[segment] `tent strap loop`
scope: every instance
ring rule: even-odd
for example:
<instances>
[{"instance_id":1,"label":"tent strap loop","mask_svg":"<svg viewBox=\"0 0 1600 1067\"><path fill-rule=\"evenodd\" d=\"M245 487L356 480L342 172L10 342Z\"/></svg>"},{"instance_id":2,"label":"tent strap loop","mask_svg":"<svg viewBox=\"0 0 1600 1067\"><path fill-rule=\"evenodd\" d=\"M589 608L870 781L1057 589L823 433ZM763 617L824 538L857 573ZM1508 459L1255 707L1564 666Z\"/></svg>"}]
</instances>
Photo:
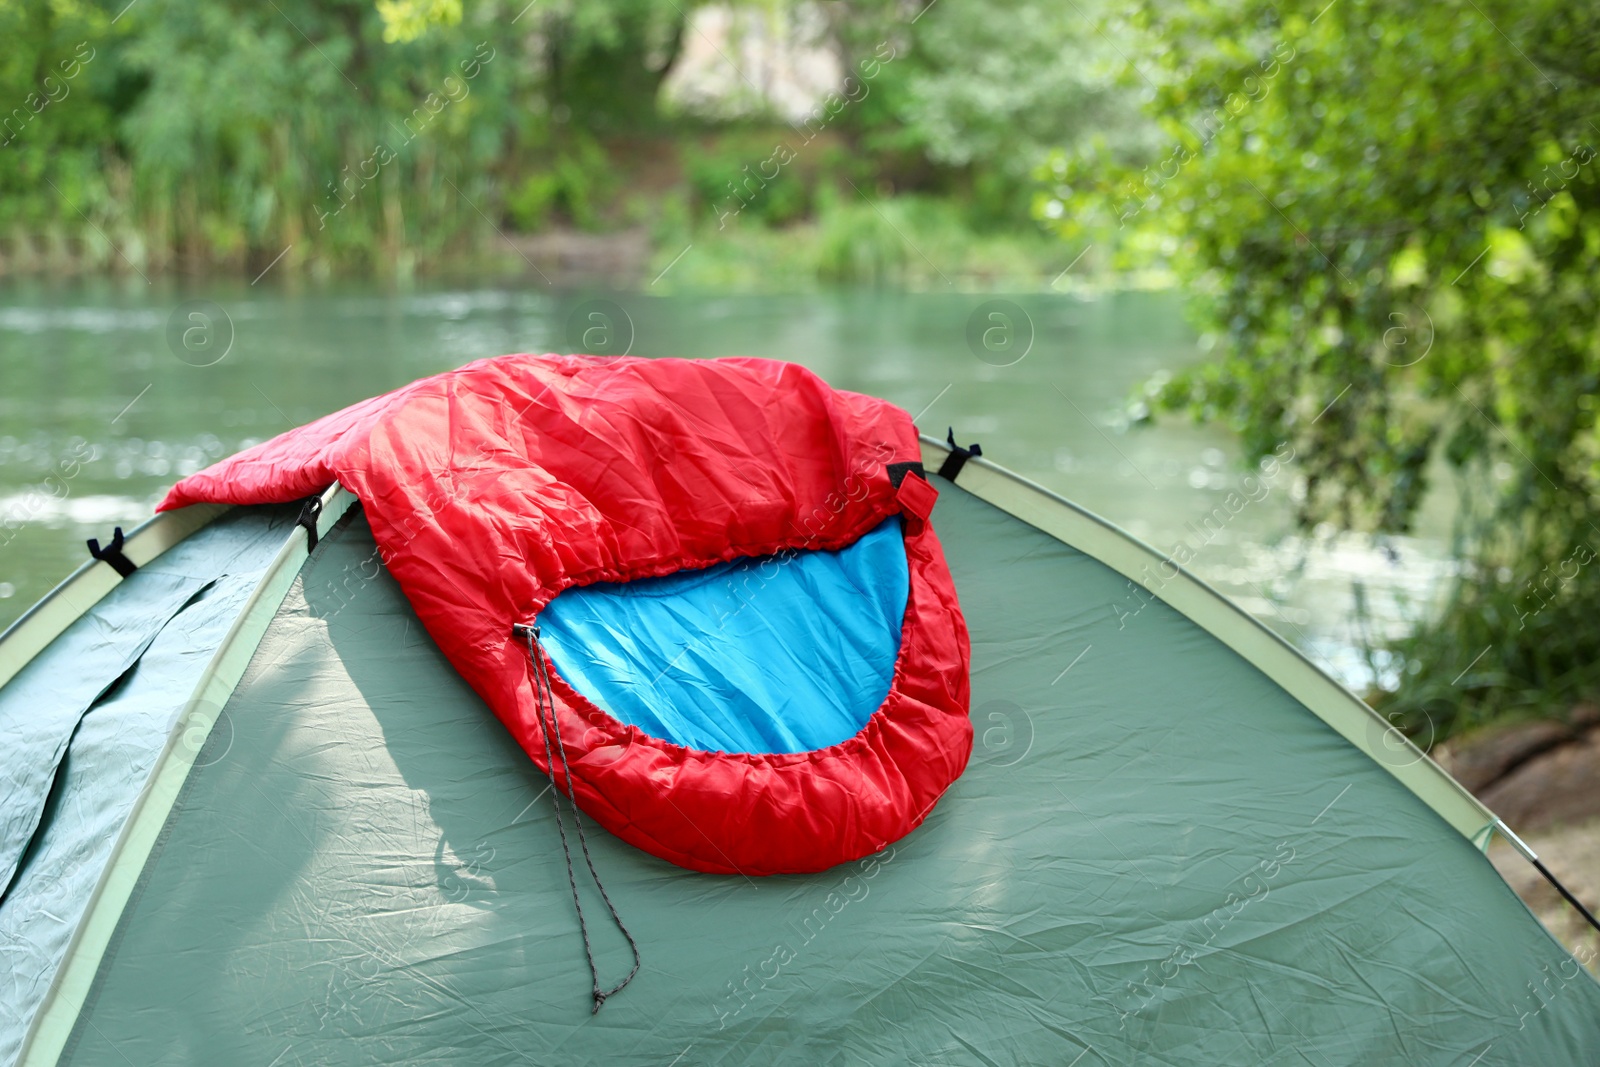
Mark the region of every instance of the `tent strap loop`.
<instances>
[{"instance_id":1,"label":"tent strap loop","mask_svg":"<svg viewBox=\"0 0 1600 1067\"><path fill-rule=\"evenodd\" d=\"M512 634L525 640L532 666L536 708L552 785L551 793L569 881L592 982L593 1014L598 1012L608 998L619 992L631 982L640 969L640 955L636 941L620 917L606 890L594 865L577 805L570 767L560 731L537 624L531 622L514 624ZM620 982L607 991L601 989L586 920L579 896L566 832L556 768L557 757L566 781L565 787L573 808L572 817L585 863L615 925L628 942L634 961L632 969ZM552 733L555 738L554 754L551 745Z\"/></svg>"},{"instance_id":2,"label":"tent strap loop","mask_svg":"<svg viewBox=\"0 0 1600 1067\"><path fill-rule=\"evenodd\" d=\"M109 544L103 548L97 538L89 538L86 543L90 553L93 558L107 563L115 569L121 577L126 578L133 574L138 568L123 552L125 540L123 529L119 526L114 528L113 536Z\"/></svg>"},{"instance_id":3,"label":"tent strap loop","mask_svg":"<svg viewBox=\"0 0 1600 1067\"><path fill-rule=\"evenodd\" d=\"M968 448L963 448L956 443L952 426L948 431L947 440L950 451L937 472L939 476L953 482L970 458L983 455L981 445L974 443Z\"/></svg>"},{"instance_id":4,"label":"tent strap loop","mask_svg":"<svg viewBox=\"0 0 1600 1067\"><path fill-rule=\"evenodd\" d=\"M317 524L322 511L322 502L320 496L313 496L306 499L303 503L296 524L304 528L307 534L307 548L308 554L315 551L319 538Z\"/></svg>"}]
</instances>

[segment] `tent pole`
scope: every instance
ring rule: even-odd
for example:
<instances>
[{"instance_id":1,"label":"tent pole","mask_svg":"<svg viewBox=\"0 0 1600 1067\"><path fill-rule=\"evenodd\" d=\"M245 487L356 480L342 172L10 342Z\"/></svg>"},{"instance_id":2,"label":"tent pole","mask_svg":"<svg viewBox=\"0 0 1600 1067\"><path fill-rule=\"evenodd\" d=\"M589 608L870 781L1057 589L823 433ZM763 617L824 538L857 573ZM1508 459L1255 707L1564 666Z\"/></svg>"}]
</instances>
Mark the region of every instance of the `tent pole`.
<instances>
[{"instance_id":1,"label":"tent pole","mask_svg":"<svg viewBox=\"0 0 1600 1067\"><path fill-rule=\"evenodd\" d=\"M1560 894L1573 907L1599 932L1600 922L1554 875L1542 862L1528 845L1506 826L1503 820L1496 819L1496 827L1505 837L1541 874Z\"/></svg>"}]
</instances>

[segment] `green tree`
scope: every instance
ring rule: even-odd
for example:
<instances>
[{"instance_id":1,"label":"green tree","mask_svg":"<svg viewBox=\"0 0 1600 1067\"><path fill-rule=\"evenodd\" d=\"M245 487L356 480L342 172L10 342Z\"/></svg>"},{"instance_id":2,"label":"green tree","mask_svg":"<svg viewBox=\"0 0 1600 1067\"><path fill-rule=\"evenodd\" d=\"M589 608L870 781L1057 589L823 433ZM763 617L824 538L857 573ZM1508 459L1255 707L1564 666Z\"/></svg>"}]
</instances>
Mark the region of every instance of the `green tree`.
<instances>
[{"instance_id":1,"label":"green tree","mask_svg":"<svg viewBox=\"0 0 1600 1067\"><path fill-rule=\"evenodd\" d=\"M556 177L555 207L587 218L607 167L595 136L616 136L654 123L656 87L677 50L684 12L671 0L604 0L598 3L462 4L448 0L283 0L263 5L221 0L200 4L147 0L119 11L0 0L0 91L11 110L0 113L0 237L9 258L139 271L220 263L257 271L288 250L285 269L393 271L409 261L498 246L497 228L540 210L516 210L514 191Z\"/></svg>"},{"instance_id":2,"label":"green tree","mask_svg":"<svg viewBox=\"0 0 1600 1067\"><path fill-rule=\"evenodd\" d=\"M133 178L129 195L116 198L107 209L128 212L157 243L201 262L251 259L263 265L292 244L297 262L377 266L414 252L437 252L483 225L478 210L499 162L537 122L515 106L531 82L497 28L469 19L409 43L386 43L378 13L364 0L323 3L289 0L262 6L228 0L200 5L148 0L126 16L133 24L123 62L145 79L145 87L122 124L124 150Z\"/></svg>"},{"instance_id":3,"label":"green tree","mask_svg":"<svg viewBox=\"0 0 1600 1067\"><path fill-rule=\"evenodd\" d=\"M109 31L111 16L79 5L0 1L0 84L0 229L13 231L55 222L89 197L101 158L100 147L113 139L121 94L117 71L118 39ZM13 247L13 255L21 257L26 251Z\"/></svg>"},{"instance_id":4,"label":"green tree","mask_svg":"<svg viewBox=\"0 0 1600 1067\"><path fill-rule=\"evenodd\" d=\"M1319 0L1286 8L1259 0L1198 0L1182 8L1147 0L1130 24L1104 27L1128 41L1128 85L1150 85L1150 110L1168 145L1139 157L1107 151L1054 161L1039 211L1066 232L1118 237L1125 249L1157 250L1195 291L1201 324L1219 343L1220 357L1166 386L1165 404L1235 425L1253 455L1292 441L1306 485L1299 518L1392 532L1407 530L1440 459L1457 473L1469 501L1465 570L1447 610L1397 647L1404 681L1391 706L1410 727L1444 732L1508 711L1552 711L1600 684L1600 530L1596 530L1596 387L1600 382L1600 187L1594 162L1600 137L1600 12L1559 0Z\"/></svg>"},{"instance_id":5,"label":"green tree","mask_svg":"<svg viewBox=\"0 0 1600 1067\"><path fill-rule=\"evenodd\" d=\"M1125 150L1125 135L1149 137L1132 96L1117 84L1118 55L1095 30L1103 0L941 0L911 5L862 0L827 5L848 70L888 41L895 59L882 65L869 94L844 120L863 146L897 172L902 187L957 194L970 204L978 222L1014 226L1029 215L1034 172L1052 149L1099 130Z\"/></svg>"}]
</instances>

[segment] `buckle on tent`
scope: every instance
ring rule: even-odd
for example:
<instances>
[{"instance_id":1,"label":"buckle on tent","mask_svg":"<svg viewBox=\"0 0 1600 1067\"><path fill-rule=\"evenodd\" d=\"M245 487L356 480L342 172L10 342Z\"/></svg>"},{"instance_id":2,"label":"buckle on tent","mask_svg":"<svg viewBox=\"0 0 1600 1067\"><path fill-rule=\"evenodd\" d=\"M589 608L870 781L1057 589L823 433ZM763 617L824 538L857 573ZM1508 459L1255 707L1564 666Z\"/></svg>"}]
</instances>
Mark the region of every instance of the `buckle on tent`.
<instances>
[{"instance_id":1,"label":"buckle on tent","mask_svg":"<svg viewBox=\"0 0 1600 1067\"><path fill-rule=\"evenodd\" d=\"M952 426L948 430L947 441L951 451L939 468L938 475L953 482L970 458L982 455L981 445L974 443L968 448L963 448L956 443Z\"/></svg>"},{"instance_id":2,"label":"buckle on tent","mask_svg":"<svg viewBox=\"0 0 1600 1067\"><path fill-rule=\"evenodd\" d=\"M315 551L319 537L317 526L317 521L321 514L323 506L320 496L313 496L304 501L299 515L295 523L307 531L307 546L308 554Z\"/></svg>"},{"instance_id":3,"label":"buckle on tent","mask_svg":"<svg viewBox=\"0 0 1600 1067\"><path fill-rule=\"evenodd\" d=\"M110 544L102 548L97 538L89 538L86 543L91 555L94 559L106 562L114 568L122 578L127 578L139 568L122 551L125 542L123 529L119 526L115 528Z\"/></svg>"}]
</instances>

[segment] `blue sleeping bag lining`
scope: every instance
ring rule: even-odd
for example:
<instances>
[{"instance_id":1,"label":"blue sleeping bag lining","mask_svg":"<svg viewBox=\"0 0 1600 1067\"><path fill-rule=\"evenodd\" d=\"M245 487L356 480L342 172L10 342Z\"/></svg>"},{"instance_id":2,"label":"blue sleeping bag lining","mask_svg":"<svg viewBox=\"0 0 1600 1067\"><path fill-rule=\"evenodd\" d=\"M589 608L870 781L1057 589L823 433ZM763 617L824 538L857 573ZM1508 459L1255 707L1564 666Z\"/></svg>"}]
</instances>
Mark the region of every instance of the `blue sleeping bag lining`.
<instances>
[{"instance_id":1,"label":"blue sleeping bag lining","mask_svg":"<svg viewBox=\"0 0 1600 1067\"><path fill-rule=\"evenodd\" d=\"M856 735L888 695L898 654L909 579L900 519L892 516L853 544L839 551L803 551L794 556L743 559L655 578L570 588L553 599L539 615L542 643L560 675L595 705L649 734L696 750L788 754L828 747Z\"/></svg>"}]
</instances>

